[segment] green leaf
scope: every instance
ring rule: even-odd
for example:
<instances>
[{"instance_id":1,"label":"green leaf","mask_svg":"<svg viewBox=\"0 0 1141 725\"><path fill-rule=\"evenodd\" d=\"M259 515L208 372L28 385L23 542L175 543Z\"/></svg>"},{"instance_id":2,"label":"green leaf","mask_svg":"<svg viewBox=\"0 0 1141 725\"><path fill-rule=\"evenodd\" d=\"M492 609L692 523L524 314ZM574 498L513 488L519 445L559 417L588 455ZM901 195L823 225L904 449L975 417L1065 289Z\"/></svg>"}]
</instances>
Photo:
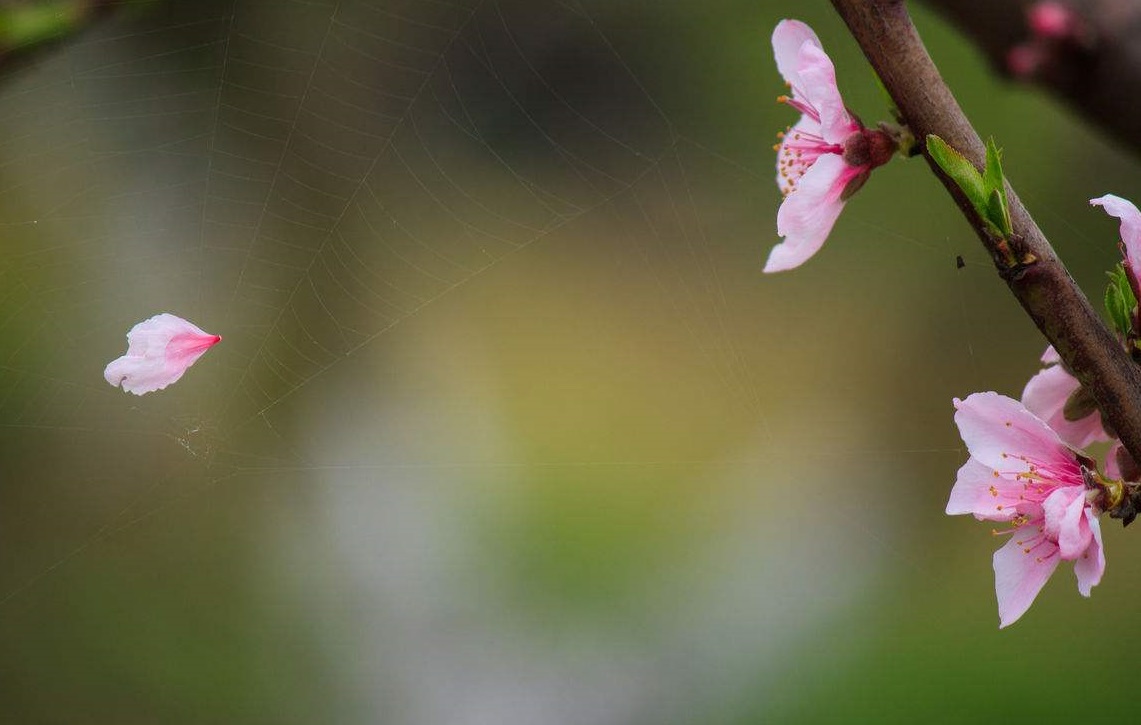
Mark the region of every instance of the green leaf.
<instances>
[{"instance_id":1,"label":"green leaf","mask_svg":"<svg viewBox=\"0 0 1141 725\"><path fill-rule=\"evenodd\" d=\"M1110 280L1106 289L1104 302L1107 314L1115 330L1124 337L1128 336L1132 331L1133 312L1137 305L1137 301L1129 284L1127 276L1122 265L1118 264L1113 271L1106 273Z\"/></svg>"},{"instance_id":2,"label":"green leaf","mask_svg":"<svg viewBox=\"0 0 1141 725\"><path fill-rule=\"evenodd\" d=\"M996 147L993 137L987 140L986 149L986 161L983 176L983 182L988 194L988 220L1001 230L1007 238L1013 233L1009 212L1009 208L1001 162L1001 151Z\"/></svg>"},{"instance_id":3,"label":"green leaf","mask_svg":"<svg viewBox=\"0 0 1141 725\"><path fill-rule=\"evenodd\" d=\"M1001 153L995 145L993 137L987 140L986 149L986 159L983 177L986 188L990 191L1003 188L1003 174L1001 164Z\"/></svg>"},{"instance_id":4,"label":"green leaf","mask_svg":"<svg viewBox=\"0 0 1141 725\"><path fill-rule=\"evenodd\" d=\"M927 151L940 168L958 185L988 228L997 236L1007 240L1013 233L1001 164L1000 153L992 139L988 141L986 149L986 163L983 174L964 156L936 135L927 135Z\"/></svg>"},{"instance_id":5,"label":"green leaf","mask_svg":"<svg viewBox=\"0 0 1141 725\"><path fill-rule=\"evenodd\" d=\"M977 212L982 218L987 219L988 196L982 175L968 159L949 145L937 135L931 134L926 139L928 152L933 161L958 185Z\"/></svg>"},{"instance_id":6,"label":"green leaf","mask_svg":"<svg viewBox=\"0 0 1141 725\"><path fill-rule=\"evenodd\" d=\"M1000 231L1003 238L1009 238L1012 233L1012 226L1010 220L1008 211L1005 204L1005 196L999 190L990 190L988 198L988 202L986 212L984 219Z\"/></svg>"}]
</instances>

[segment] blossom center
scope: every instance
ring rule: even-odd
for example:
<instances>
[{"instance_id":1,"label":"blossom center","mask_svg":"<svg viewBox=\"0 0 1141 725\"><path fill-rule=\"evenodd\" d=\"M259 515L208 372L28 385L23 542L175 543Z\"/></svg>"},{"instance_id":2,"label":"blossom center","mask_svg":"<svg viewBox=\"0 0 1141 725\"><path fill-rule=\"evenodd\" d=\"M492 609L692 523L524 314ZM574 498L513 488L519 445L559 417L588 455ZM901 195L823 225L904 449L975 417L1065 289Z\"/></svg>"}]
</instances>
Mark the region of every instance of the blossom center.
<instances>
[{"instance_id":1,"label":"blossom center","mask_svg":"<svg viewBox=\"0 0 1141 725\"><path fill-rule=\"evenodd\" d=\"M888 162L897 149L898 143L887 132L877 129L860 128L849 135L844 141L842 147L843 158L848 165L855 167L865 167L869 171Z\"/></svg>"},{"instance_id":2,"label":"blossom center","mask_svg":"<svg viewBox=\"0 0 1141 725\"><path fill-rule=\"evenodd\" d=\"M778 152L778 163L779 185L782 193L786 196L794 191L800 179L815 162L824 154L841 154L845 151L843 146L826 142L820 135L798 128L789 128L777 135L782 142L775 147Z\"/></svg>"},{"instance_id":3,"label":"blossom center","mask_svg":"<svg viewBox=\"0 0 1141 725\"><path fill-rule=\"evenodd\" d=\"M1024 455L1002 453L1004 459L1021 462L1025 467L1007 471L992 470L995 483L987 488L993 500L994 511L1001 516L1011 516L1012 531L1020 528L1027 523L1040 517L1043 504L1050 495L1059 488L1074 486L1085 488L1082 469L1076 462L1043 462Z\"/></svg>"}]
</instances>

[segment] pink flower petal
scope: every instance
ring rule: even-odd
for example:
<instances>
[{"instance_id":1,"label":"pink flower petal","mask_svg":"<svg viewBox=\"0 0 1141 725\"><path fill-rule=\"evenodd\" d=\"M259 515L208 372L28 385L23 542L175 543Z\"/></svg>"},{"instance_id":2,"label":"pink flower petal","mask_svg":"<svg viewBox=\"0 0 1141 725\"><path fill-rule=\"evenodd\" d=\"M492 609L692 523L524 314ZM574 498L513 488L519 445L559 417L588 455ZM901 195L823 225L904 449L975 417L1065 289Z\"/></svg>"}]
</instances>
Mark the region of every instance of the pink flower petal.
<instances>
[{"instance_id":1,"label":"pink flower petal","mask_svg":"<svg viewBox=\"0 0 1141 725\"><path fill-rule=\"evenodd\" d=\"M1077 579L1079 591L1083 596L1090 596L1091 588L1101 582L1105 567L1105 559L1100 530L1099 520L1092 510L1086 508L1085 514L1091 534L1090 544L1082 556L1075 561L1074 570Z\"/></svg>"},{"instance_id":2,"label":"pink flower petal","mask_svg":"<svg viewBox=\"0 0 1141 725\"><path fill-rule=\"evenodd\" d=\"M1067 560L1075 560L1085 552L1089 545L1092 534L1084 513L1087 507L1084 487L1074 486L1064 486L1055 490L1047 497L1042 506L1045 519L1045 533L1052 539L1057 541L1061 558Z\"/></svg>"},{"instance_id":3,"label":"pink flower petal","mask_svg":"<svg viewBox=\"0 0 1141 725\"><path fill-rule=\"evenodd\" d=\"M799 171L806 167L810 168L818 156L804 159L803 154L790 165L794 153L786 148L791 144L796 143L799 134L809 137L819 137L821 130L818 122L806 115L802 115L796 124L786 131L778 149L776 164L777 173L776 180L778 186L785 195L793 192L802 175Z\"/></svg>"},{"instance_id":4,"label":"pink flower petal","mask_svg":"<svg viewBox=\"0 0 1141 725\"><path fill-rule=\"evenodd\" d=\"M1061 2L1048 0L1036 3L1027 10L1027 21L1032 32L1039 37L1057 40L1063 40L1076 35L1081 23L1073 9Z\"/></svg>"},{"instance_id":5,"label":"pink flower petal","mask_svg":"<svg viewBox=\"0 0 1141 725\"><path fill-rule=\"evenodd\" d=\"M1076 466L1073 458L1053 430L1017 401L993 392L971 394L965 401L955 400L955 421L971 455L981 463L1003 473L1023 472L1029 469L1024 459L1029 458L1041 464L1055 464L1059 467Z\"/></svg>"},{"instance_id":6,"label":"pink flower petal","mask_svg":"<svg viewBox=\"0 0 1141 725\"><path fill-rule=\"evenodd\" d=\"M1117 459L1118 451L1122 450L1123 446L1119 441L1115 441L1106 454L1104 466L1105 475L1111 479L1122 480L1123 478L1120 466Z\"/></svg>"},{"instance_id":7,"label":"pink flower petal","mask_svg":"<svg viewBox=\"0 0 1141 725\"><path fill-rule=\"evenodd\" d=\"M164 388L177 381L195 361L222 338L205 332L188 321L168 313L162 313L137 324L128 333L128 350L126 354L108 364L104 373L106 381L114 386L122 386L125 391L140 395Z\"/></svg>"},{"instance_id":8,"label":"pink flower petal","mask_svg":"<svg viewBox=\"0 0 1141 725\"><path fill-rule=\"evenodd\" d=\"M1021 481L996 475L994 471L973 458L969 458L967 462L960 468L945 511L948 515L971 514L978 520L1009 521L1019 514L1026 514L1033 506L1029 504L1020 505L1020 496L1024 490L1024 485Z\"/></svg>"},{"instance_id":9,"label":"pink flower petal","mask_svg":"<svg viewBox=\"0 0 1141 725\"><path fill-rule=\"evenodd\" d=\"M1048 365L1062 363L1060 356L1052 345L1048 345L1040 359L1042 363Z\"/></svg>"},{"instance_id":10,"label":"pink flower petal","mask_svg":"<svg viewBox=\"0 0 1141 725\"><path fill-rule=\"evenodd\" d=\"M1020 80L1030 80L1042 68L1048 57L1046 52L1039 43L1026 42L1010 47L1006 54L1005 59L1006 68L1013 77Z\"/></svg>"},{"instance_id":11,"label":"pink flower petal","mask_svg":"<svg viewBox=\"0 0 1141 725\"><path fill-rule=\"evenodd\" d=\"M951 492L945 511L949 515L972 514L981 519L986 517L982 513L988 513L994 509L993 496L990 489L994 484L994 471L972 458L968 458L967 462L959 469L956 480ZM1011 511L1009 516L1014 516L1015 512Z\"/></svg>"},{"instance_id":12,"label":"pink flower petal","mask_svg":"<svg viewBox=\"0 0 1141 725\"><path fill-rule=\"evenodd\" d=\"M1028 553L1015 532L1007 543L993 555L993 564L995 575L995 584L1000 620L1000 628L1008 626L1018 620L1028 609L1057 566L1060 560L1056 548L1048 542L1043 542Z\"/></svg>"},{"instance_id":13,"label":"pink flower petal","mask_svg":"<svg viewBox=\"0 0 1141 725\"><path fill-rule=\"evenodd\" d=\"M1053 365L1041 370L1031 378L1025 387L1022 396L1022 402L1026 408L1045 421L1052 423L1052 418L1061 413L1070 395L1080 387L1079 382L1060 365Z\"/></svg>"},{"instance_id":14,"label":"pink flower petal","mask_svg":"<svg viewBox=\"0 0 1141 725\"><path fill-rule=\"evenodd\" d=\"M1125 262L1136 280L1141 281L1141 213L1135 205L1127 200L1111 194L1107 194L1101 197L1089 200L1091 205L1100 206L1110 215L1120 219L1120 236L1125 248Z\"/></svg>"},{"instance_id":15,"label":"pink flower petal","mask_svg":"<svg viewBox=\"0 0 1141 725\"><path fill-rule=\"evenodd\" d=\"M778 70L787 83L796 88L802 86L798 68L801 48L807 43L822 47L818 37L808 25L798 20L785 19L778 23L772 34L772 45Z\"/></svg>"},{"instance_id":16,"label":"pink flower petal","mask_svg":"<svg viewBox=\"0 0 1141 725\"><path fill-rule=\"evenodd\" d=\"M1069 397L1080 387L1080 383L1059 364L1041 370L1029 380L1022 394L1022 401L1026 408L1049 425L1065 443L1079 449L1087 448L1093 442L1110 440L1102 425L1100 414L1096 411L1077 421L1071 421L1065 418L1064 410Z\"/></svg>"},{"instance_id":17,"label":"pink flower petal","mask_svg":"<svg viewBox=\"0 0 1141 725\"><path fill-rule=\"evenodd\" d=\"M834 66L830 58L818 45L806 44L800 49L799 72L802 85L800 88L806 99L818 112L823 138L827 143L842 144L849 135L860 129L846 109L837 85Z\"/></svg>"},{"instance_id":18,"label":"pink flower petal","mask_svg":"<svg viewBox=\"0 0 1141 725\"><path fill-rule=\"evenodd\" d=\"M785 240L773 248L764 269L766 273L788 270L803 264L820 249L835 223L844 205L840 197L847 183L856 173L839 155L827 154L820 157L799 180L795 191L786 196L777 214L777 232Z\"/></svg>"}]
</instances>

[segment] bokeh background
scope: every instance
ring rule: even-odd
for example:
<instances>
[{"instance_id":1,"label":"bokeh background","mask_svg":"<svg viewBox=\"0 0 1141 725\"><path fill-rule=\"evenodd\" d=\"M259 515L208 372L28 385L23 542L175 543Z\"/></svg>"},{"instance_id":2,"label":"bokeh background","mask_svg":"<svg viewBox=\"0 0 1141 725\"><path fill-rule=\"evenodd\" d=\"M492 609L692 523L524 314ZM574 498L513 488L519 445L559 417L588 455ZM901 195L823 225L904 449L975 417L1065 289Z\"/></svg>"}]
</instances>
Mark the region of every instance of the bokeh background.
<instances>
[{"instance_id":1,"label":"bokeh background","mask_svg":"<svg viewBox=\"0 0 1141 725\"><path fill-rule=\"evenodd\" d=\"M834 57L847 103L869 123L888 117L881 90L830 6L821 1L456 0L174 0L111 4L99 18L63 13L5 29L10 46L60 34L54 45L0 61L0 684L5 720L22 723L442 723L539 724L1099 721L1133 711L1116 684L1135 669L1141 568L1136 532L1105 523L1109 570L1088 601L1063 565L1022 622L998 631L988 526L942 512L964 452L952 422L951 398L990 388L1017 397L1045 346L924 164L892 161L853 199L824 250L796 273L762 276L780 197L773 180L775 133L791 122L768 38L782 16L809 21ZM1138 163L1044 96L999 81L967 42L919 5L916 24L977 128L1004 146L1008 175L1081 284L1096 297L1116 256L1116 225L1085 201L1107 192L1138 198ZM138 398L109 387L100 376L134 322L169 310L225 338L172 389Z\"/></svg>"}]
</instances>

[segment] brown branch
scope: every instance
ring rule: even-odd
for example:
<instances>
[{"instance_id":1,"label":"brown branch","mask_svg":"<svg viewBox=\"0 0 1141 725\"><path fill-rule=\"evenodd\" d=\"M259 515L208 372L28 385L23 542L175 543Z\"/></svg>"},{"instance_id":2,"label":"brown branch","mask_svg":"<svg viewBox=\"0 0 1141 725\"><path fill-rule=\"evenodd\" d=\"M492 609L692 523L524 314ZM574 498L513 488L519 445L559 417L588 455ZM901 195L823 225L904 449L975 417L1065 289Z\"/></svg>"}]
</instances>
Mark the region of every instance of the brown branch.
<instances>
[{"instance_id":1,"label":"brown branch","mask_svg":"<svg viewBox=\"0 0 1141 725\"><path fill-rule=\"evenodd\" d=\"M1033 81L1066 102L1090 122L1136 153L1141 153L1141 114L1137 113L1136 99L1141 96L1141 3L1124 0L1063 0L1082 21L1084 40L1081 44L1045 43L1042 47L1047 51L1043 64L1033 76ZM1009 75L1006 56L1012 48L1031 39L1025 16L1030 0L923 0L976 42L999 74Z\"/></svg>"},{"instance_id":2,"label":"brown branch","mask_svg":"<svg viewBox=\"0 0 1141 725\"><path fill-rule=\"evenodd\" d=\"M1141 461L1141 368L1132 362L1091 306L1012 189L1007 186L1014 233L1006 244L986 232L984 224L960 189L928 157L928 163L945 186L992 257L1009 288L1076 377L1092 392L1102 411L1135 461ZM936 133L981 169L986 155L983 144L952 95L927 52L909 16L904 0L832 0L915 136L921 140ZM1010 266L1011 256L1020 262Z\"/></svg>"}]
</instances>

